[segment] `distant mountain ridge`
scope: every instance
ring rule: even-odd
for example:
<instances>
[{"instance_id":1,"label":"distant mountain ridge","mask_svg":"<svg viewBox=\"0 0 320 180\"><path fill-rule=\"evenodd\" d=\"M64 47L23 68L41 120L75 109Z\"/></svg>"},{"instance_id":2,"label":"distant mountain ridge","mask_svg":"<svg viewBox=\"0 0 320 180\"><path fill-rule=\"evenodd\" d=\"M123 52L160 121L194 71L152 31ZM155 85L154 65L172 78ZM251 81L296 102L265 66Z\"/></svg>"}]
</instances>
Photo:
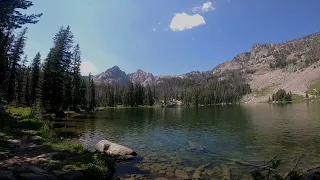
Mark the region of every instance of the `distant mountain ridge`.
<instances>
[{"instance_id":1,"label":"distant mountain ridge","mask_svg":"<svg viewBox=\"0 0 320 180\"><path fill-rule=\"evenodd\" d=\"M244 72L247 76L248 81L254 93L244 97L244 101L251 102L257 102L266 101L271 94L274 93L281 88L299 95L304 95L305 92L311 84L320 81L320 33L316 33L298 39L276 44L257 44L253 45L250 52L247 52L236 55L231 61L224 62L215 67L211 70L202 72L194 71L182 75L172 76L153 76L153 74L139 69L136 72L128 74L120 70L119 66L115 66L100 74L94 77L94 80L99 83L111 82L126 83L130 80L135 83L140 83L144 85L163 82L162 81L169 78L198 78L201 76L221 75L228 70L238 70ZM255 93L263 90L265 93Z\"/></svg>"}]
</instances>

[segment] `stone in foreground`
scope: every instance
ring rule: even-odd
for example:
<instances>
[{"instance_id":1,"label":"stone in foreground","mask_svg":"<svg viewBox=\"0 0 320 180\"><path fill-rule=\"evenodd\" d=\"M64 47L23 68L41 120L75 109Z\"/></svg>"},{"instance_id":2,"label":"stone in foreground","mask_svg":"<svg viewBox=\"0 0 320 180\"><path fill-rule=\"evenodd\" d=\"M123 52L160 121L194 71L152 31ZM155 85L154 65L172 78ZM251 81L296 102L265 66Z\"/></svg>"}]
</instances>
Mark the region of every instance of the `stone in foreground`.
<instances>
[{"instance_id":1,"label":"stone in foreground","mask_svg":"<svg viewBox=\"0 0 320 180\"><path fill-rule=\"evenodd\" d=\"M134 159L137 154L131 149L121 145L111 142L107 140L100 140L95 146L95 150L99 152L115 158L118 159L127 160Z\"/></svg>"}]
</instances>

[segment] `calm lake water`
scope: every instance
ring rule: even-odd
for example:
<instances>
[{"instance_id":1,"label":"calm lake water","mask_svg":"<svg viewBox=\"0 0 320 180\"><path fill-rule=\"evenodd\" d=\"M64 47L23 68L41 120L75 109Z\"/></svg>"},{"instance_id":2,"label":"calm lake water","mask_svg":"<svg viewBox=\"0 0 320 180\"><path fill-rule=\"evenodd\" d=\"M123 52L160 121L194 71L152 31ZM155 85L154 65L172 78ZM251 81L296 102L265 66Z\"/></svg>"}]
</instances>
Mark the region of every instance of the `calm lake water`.
<instances>
[{"instance_id":1,"label":"calm lake water","mask_svg":"<svg viewBox=\"0 0 320 180\"><path fill-rule=\"evenodd\" d=\"M310 102L302 104L288 104L284 105L276 104L272 105L266 104L235 105L193 108L176 108L158 109L148 108L126 109L109 109L104 112L83 116L65 123L63 128L59 130L63 132L76 131L82 135L78 139L90 150L99 140L106 139L124 145L133 149L138 153L139 157L133 162L117 166L117 173L121 175L133 173L146 174L150 177L163 177L175 179L174 173L178 168L187 173L190 178L194 175L194 169L206 165L200 176L205 179L220 178L230 169L232 179L248 177L255 168L263 166L272 159L279 159L283 160L279 168L279 173L283 175L293 167L297 170L306 170L316 166L320 166L320 102Z\"/></svg>"}]
</instances>

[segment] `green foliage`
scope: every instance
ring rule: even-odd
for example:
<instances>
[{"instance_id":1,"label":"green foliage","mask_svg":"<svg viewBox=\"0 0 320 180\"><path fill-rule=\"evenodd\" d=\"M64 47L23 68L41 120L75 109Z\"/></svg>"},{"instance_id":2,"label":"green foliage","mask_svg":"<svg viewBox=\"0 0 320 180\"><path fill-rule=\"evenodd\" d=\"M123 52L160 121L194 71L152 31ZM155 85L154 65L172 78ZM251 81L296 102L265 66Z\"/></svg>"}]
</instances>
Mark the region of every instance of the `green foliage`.
<instances>
[{"instance_id":1,"label":"green foliage","mask_svg":"<svg viewBox=\"0 0 320 180\"><path fill-rule=\"evenodd\" d=\"M72 106L74 110L78 110L78 108L81 104L81 76L80 72L81 60L81 53L79 44L77 44L74 49L72 56L72 68L71 72L72 80L71 84L72 88Z\"/></svg>"},{"instance_id":2,"label":"green foliage","mask_svg":"<svg viewBox=\"0 0 320 180\"><path fill-rule=\"evenodd\" d=\"M153 106L154 105L154 101L152 91L150 85L148 85L147 88L147 98L146 96L147 100L147 103L144 103L150 106Z\"/></svg>"},{"instance_id":3,"label":"green foliage","mask_svg":"<svg viewBox=\"0 0 320 180\"><path fill-rule=\"evenodd\" d=\"M8 106L7 108L8 114L9 112L12 116L17 117L29 117L31 114L31 108L27 107L20 107Z\"/></svg>"},{"instance_id":4,"label":"green foliage","mask_svg":"<svg viewBox=\"0 0 320 180\"><path fill-rule=\"evenodd\" d=\"M35 103L34 101L31 111L32 118L33 117L38 120L42 120L44 119L45 109L44 111L43 106L40 100L37 100Z\"/></svg>"},{"instance_id":5,"label":"green foliage","mask_svg":"<svg viewBox=\"0 0 320 180\"><path fill-rule=\"evenodd\" d=\"M71 50L73 41L73 35L69 27L65 28L61 27L59 31L54 38L54 47L50 51L45 61L43 73L42 92L41 100L45 107L46 111L57 112L61 111L63 109L67 109L71 107L72 103L72 77L71 68L72 70L71 64L72 54ZM79 58L79 49L77 49L76 52L76 58ZM80 61L78 59L73 62L77 65L75 61Z\"/></svg>"},{"instance_id":6,"label":"green foliage","mask_svg":"<svg viewBox=\"0 0 320 180\"><path fill-rule=\"evenodd\" d=\"M271 87L272 86L268 86L260 89L253 89L254 96L257 97L262 97L267 95L268 94L269 94Z\"/></svg>"},{"instance_id":7,"label":"green foliage","mask_svg":"<svg viewBox=\"0 0 320 180\"><path fill-rule=\"evenodd\" d=\"M15 98L14 97L17 90L19 91L17 92L18 94L21 89L21 87L15 88L16 81L21 79L15 79L17 78L18 71L18 67L21 60L21 56L24 52L25 43L26 39L27 28L26 28L24 29L23 29L21 33L20 33L12 46L12 49L10 53L10 59L9 57L10 63L10 72L8 80L7 99L8 102L12 102ZM19 84L21 85L22 82L16 84L20 85ZM18 96L20 95L15 95Z\"/></svg>"},{"instance_id":8,"label":"green foliage","mask_svg":"<svg viewBox=\"0 0 320 180\"><path fill-rule=\"evenodd\" d=\"M286 55L285 53L280 53L280 52L274 55L275 61L274 63L270 63L269 65L271 69L281 68L285 68L288 64L287 60Z\"/></svg>"},{"instance_id":9,"label":"green foliage","mask_svg":"<svg viewBox=\"0 0 320 180\"><path fill-rule=\"evenodd\" d=\"M292 94L291 92L287 93L284 89L281 89L279 90L274 94L272 96L273 101L283 102L287 101L286 102L292 101Z\"/></svg>"},{"instance_id":10,"label":"green foliage","mask_svg":"<svg viewBox=\"0 0 320 180\"><path fill-rule=\"evenodd\" d=\"M32 62L31 69L31 81L30 100L32 103L36 101L39 97L40 91L40 70L41 54L38 52L34 58Z\"/></svg>"},{"instance_id":11,"label":"green foliage","mask_svg":"<svg viewBox=\"0 0 320 180\"><path fill-rule=\"evenodd\" d=\"M244 74L238 71L230 71L218 76L208 74L188 75L191 77L183 78L170 78L162 79L161 82L153 85L148 85L145 87L138 83L134 84L131 82L127 83L129 84L121 85L117 83L107 84L102 84L96 88L98 104L110 106L110 96L114 100L114 104L118 105L120 104L126 106L134 107L148 105L148 106L159 105L165 105L174 103L173 99L181 101L188 106L192 104L195 105L208 105L222 103L230 103L239 101L242 96L251 92L250 86L246 82ZM112 96L108 95L112 93Z\"/></svg>"}]
</instances>

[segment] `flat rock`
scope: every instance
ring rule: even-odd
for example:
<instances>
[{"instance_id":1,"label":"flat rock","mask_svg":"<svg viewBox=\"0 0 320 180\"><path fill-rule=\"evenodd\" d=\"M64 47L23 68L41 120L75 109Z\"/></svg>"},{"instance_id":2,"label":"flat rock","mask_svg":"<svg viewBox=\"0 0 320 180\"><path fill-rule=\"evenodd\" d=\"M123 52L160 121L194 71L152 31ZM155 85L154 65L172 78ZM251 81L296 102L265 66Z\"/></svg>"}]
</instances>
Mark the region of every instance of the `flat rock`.
<instances>
[{"instance_id":1,"label":"flat rock","mask_svg":"<svg viewBox=\"0 0 320 180\"><path fill-rule=\"evenodd\" d=\"M194 174L192 176L193 179L200 179L201 177L201 171L197 170L195 170Z\"/></svg>"},{"instance_id":2,"label":"flat rock","mask_svg":"<svg viewBox=\"0 0 320 180\"><path fill-rule=\"evenodd\" d=\"M44 139L40 136L33 136L29 139L36 141L37 141Z\"/></svg>"},{"instance_id":3,"label":"flat rock","mask_svg":"<svg viewBox=\"0 0 320 180\"><path fill-rule=\"evenodd\" d=\"M215 172L212 170L207 170L206 173L208 176L212 176Z\"/></svg>"},{"instance_id":4,"label":"flat rock","mask_svg":"<svg viewBox=\"0 0 320 180\"><path fill-rule=\"evenodd\" d=\"M84 175L80 172L76 171L71 171L62 176L62 179L65 180L80 180L84 179Z\"/></svg>"},{"instance_id":5,"label":"flat rock","mask_svg":"<svg viewBox=\"0 0 320 180\"><path fill-rule=\"evenodd\" d=\"M161 177L157 177L159 178L155 178L154 180L169 180L167 178Z\"/></svg>"},{"instance_id":6,"label":"flat rock","mask_svg":"<svg viewBox=\"0 0 320 180\"><path fill-rule=\"evenodd\" d=\"M174 173L169 171L167 171L166 174L168 176L174 176Z\"/></svg>"},{"instance_id":7,"label":"flat rock","mask_svg":"<svg viewBox=\"0 0 320 180\"><path fill-rule=\"evenodd\" d=\"M226 165L222 164L221 167L222 168L223 180L230 180L231 178L231 174L230 167L229 169Z\"/></svg>"},{"instance_id":8,"label":"flat rock","mask_svg":"<svg viewBox=\"0 0 320 180\"><path fill-rule=\"evenodd\" d=\"M210 166L212 164L208 163L210 164L206 164L201 166L196 169L192 177L194 179L200 179L201 177L202 172L204 171L206 167Z\"/></svg>"},{"instance_id":9,"label":"flat rock","mask_svg":"<svg viewBox=\"0 0 320 180\"><path fill-rule=\"evenodd\" d=\"M14 175L12 172L13 171L2 170L4 171L0 171L0 179L3 180L15 180Z\"/></svg>"},{"instance_id":10,"label":"flat rock","mask_svg":"<svg viewBox=\"0 0 320 180\"><path fill-rule=\"evenodd\" d=\"M3 180L15 180L17 179L12 176L10 176L2 175L0 173L0 179Z\"/></svg>"},{"instance_id":11,"label":"flat rock","mask_svg":"<svg viewBox=\"0 0 320 180\"><path fill-rule=\"evenodd\" d=\"M36 166L24 166L24 167L27 171L31 171L36 174L45 174L47 171L40 168Z\"/></svg>"},{"instance_id":12,"label":"flat rock","mask_svg":"<svg viewBox=\"0 0 320 180\"><path fill-rule=\"evenodd\" d=\"M136 178L134 177L129 177L131 178L127 178L124 180L136 180Z\"/></svg>"},{"instance_id":13,"label":"flat rock","mask_svg":"<svg viewBox=\"0 0 320 180\"><path fill-rule=\"evenodd\" d=\"M36 157L39 158L49 158L54 157L52 156L59 154L57 152L54 152L50 153L45 153L38 156Z\"/></svg>"},{"instance_id":14,"label":"flat rock","mask_svg":"<svg viewBox=\"0 0 320 180\"><path fill-rule=\"evenodd\" d=\"M25 180L47 180L47 179L46 175L42 174L43 175L39 174L27 173L23 173L19 175L21 176L20 177Z\"/></svg>"},{"instance_id":15,"label":"flat rock","mask_svg":"<svg viewBox=\"0 0 320 180\"><path fill-rule=\"evenodd\" d=\"M188 174L184 171L177 169L175 172L175 176L183 179L188 179Z\"/></svg>"},{"instance_id":16,"label":"flat rock","mask_svg":"<svg viewBox=\"0 0 320 180\"><path fill-rule=\"evenodd\" d=\"M191 167L187 167L183 169L185 172L190 173L196 170L194 169L196 168Z\"/></svg>"},{"instance_id":17,"label":"flat rock","mask_svg":"<svg viewBox=\"0 0 320 180\"><path fill-rule=\"evenodd\" d=\"M47 180L58 180L58 178L56 176L48 174L46 174L46 176Z\"/></svg>"},{"instance_id":18,"label":"flat rock","mask_svg":"<svg viewBox=\"0 0 320 180\"><path fill-rule=\"evenodd\" d=\"M8 145L10 148L19 148L21 145L21 140L15 139L9 139L8 141L7 139Z\"/></svg>"},{"instance_id":19,"label":"flat rock","mask_svg":"<svg viewBox=\"0 0 320 180\"><path fill-rule=\"evenodd\" d=\"M99 152L113 157L119 159L125 160L134 159L137 154L131 149L127 147L111 142L107 140L100 140L95 146L95 150Z\"/></svg>"},{"instance_id":20,"label":"flat rock","mask_svg":"<svg viewBox=\"0 0 320 180\"><path fill-rule=\"evenodd\" d=\"M26 170L24 167L20 166L19 167L15 166L16 167L8 167L7 169L11 171L21 173L21 172L25 172Z\"/></svg>"}]
</instances>

